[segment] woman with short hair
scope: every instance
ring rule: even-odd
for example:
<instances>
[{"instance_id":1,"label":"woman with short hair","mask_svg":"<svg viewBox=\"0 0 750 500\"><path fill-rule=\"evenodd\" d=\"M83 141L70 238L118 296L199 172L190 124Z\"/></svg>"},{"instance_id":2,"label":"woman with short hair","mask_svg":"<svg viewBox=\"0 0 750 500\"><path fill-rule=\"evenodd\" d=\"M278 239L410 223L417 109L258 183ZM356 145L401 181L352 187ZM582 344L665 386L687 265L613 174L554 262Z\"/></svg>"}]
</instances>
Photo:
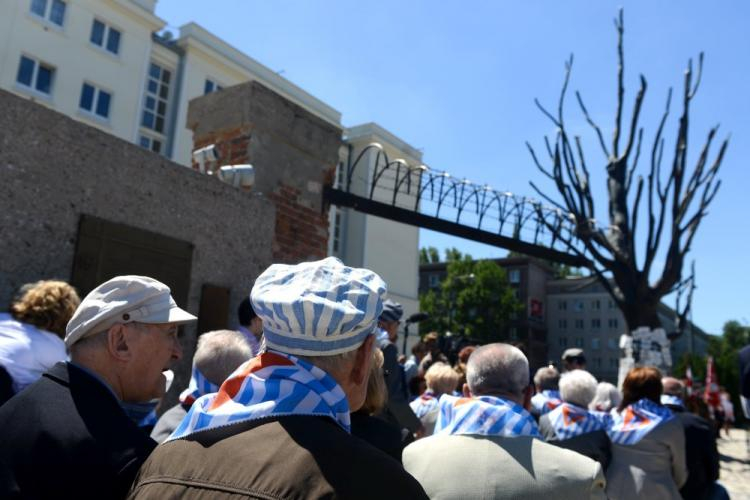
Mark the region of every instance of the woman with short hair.
<instances>
[{"instance_id":1,"label":"woman with short hair","mask_svg":"<svg viewBox=\"0 0 750 500\"><path fill-rule=\"evenodd\" d=\"M660 404L660 397L662 392L661 371L652 367L640 367L630 370L623 383L623 398L616 410L612 412L612 423L608 432L612 445L612 460L606 473L607 481L607 495L613 500L637 498L681 499L679 489L687 481L687 470L685 452L684 430L679 420L674 418L670 410Z\"/></svg>"}]
</instances>

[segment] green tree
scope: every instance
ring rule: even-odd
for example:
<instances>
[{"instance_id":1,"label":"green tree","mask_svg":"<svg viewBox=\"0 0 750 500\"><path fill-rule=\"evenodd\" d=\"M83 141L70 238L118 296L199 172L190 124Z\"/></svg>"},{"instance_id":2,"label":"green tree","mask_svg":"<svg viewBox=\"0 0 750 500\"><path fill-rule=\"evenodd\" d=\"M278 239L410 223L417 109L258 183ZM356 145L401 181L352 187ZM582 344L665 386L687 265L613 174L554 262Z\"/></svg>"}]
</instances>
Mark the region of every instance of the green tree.
<instances>
[{"instance_id":1,"label":"green tree","mask_svg":"<svg viewBox=\"0 0 750 500\"><path fill-rule=\"evenodd\" d=\"M473 260L470 255L463 254L455 248L446 251L446 257L448 261L446 278L438 289L428 291L420 296L420 310L427 313L431 318L420 325L423 331L430 331L462 333L478 341L485 342L503 340L509 321L513 313L520 311L522 307L515 297L513 290L509 285L505 271L492 260Z\"/></svg>"},{"instance_id":2,"label":"green tree","mask_svg":"<svg viewBox=\"0 0 750 500\"><path fill-rule=\"evenodd\" d=\"M558 262L534 258L536 260L544 263L553 269L554 277L556 279L560 279L570 277L583 277L583 274L580 268L572 267ZM527 257L532 258L519 252L511 251L507 254L507 258L516 257Z\"/></svg>"},{"instance_id":3,"label":"green tree","mask_svg":"<svg viewBox=\"0 0 750 500\"><path fill-rule=\"evenodd\" d=\"M437 248L431 246L429 247L424 247L420 249L420 264L436 263L440 261L440 257Z\"/></svg>"}]
</instances>

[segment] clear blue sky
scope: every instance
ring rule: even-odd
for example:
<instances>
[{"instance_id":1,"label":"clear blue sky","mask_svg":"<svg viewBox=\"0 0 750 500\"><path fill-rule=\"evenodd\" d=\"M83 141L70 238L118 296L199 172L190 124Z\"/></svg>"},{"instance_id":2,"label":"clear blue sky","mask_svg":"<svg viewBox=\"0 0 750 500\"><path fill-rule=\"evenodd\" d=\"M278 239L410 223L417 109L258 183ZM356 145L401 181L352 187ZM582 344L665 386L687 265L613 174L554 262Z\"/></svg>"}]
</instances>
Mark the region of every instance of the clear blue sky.
<instances>
[{"instance_id":1,"label":"clear blue sky","mask_svg":"<svg viewBox=\"0 0 750 500\"><path fill-rule=\"evenodd\" d=\"M374 121L424 152L424 162L432 167L515 193L533 195L528 180L548 186L534 167L523 143L527 140L540 147L543 135L553 133L552 125L534 108L534 97L551 106L555 105L563 74L563 62L571 52L576 56L570 88L581 91L591 112L610 136L615 104L616 39L612 21L620 5L625 6L626 100L634 97L639 72L645 75L649 84L642 121L649 144L669 86L679 95L687 59L705 51L704 79L691 114L691 161L711 124L721 123L720 137L731 133L731 143L721 171L722 187L694 243L691 258L696 259L698 283L694 301L694 321L709 332L719 332L726 319L750 320L750 226L747 200L750 195L749 139L750 127L750 3L743 0L715 2L688 0L678 2L551 0L528 2L474 1L452 2L383 0L378 2L343 1L159 0L156 12L174 28L193 20L342 112L345 127ZM422 230L419 244L441 248L456 246L476 257L504 256L507 251ZM588 163L597 176L592 180L603 197L603 159L596 145L587 141ZM573 101L568 100L568 122L575 133L592 138ZM672 125L680 108L679 100L673 101ZM671 151L674 134L668 133L667 151Z\"/></svg>"}]
</instances>

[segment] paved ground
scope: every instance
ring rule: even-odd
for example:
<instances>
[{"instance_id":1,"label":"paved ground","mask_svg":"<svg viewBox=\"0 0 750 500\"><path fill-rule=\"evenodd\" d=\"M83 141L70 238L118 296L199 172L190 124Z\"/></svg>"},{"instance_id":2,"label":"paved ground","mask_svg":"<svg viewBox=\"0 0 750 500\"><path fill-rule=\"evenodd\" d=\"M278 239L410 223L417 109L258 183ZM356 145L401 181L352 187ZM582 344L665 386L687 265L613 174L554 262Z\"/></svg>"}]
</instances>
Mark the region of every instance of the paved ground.
<instances>
[{"instance_id":1,"label":"paved ground","mask_svg":"<svg viewBox=\"0 0 750 500\"><path fill-rule=\"evenodd\" d=\"M750 432L739 429L731 429L729 438L725 438L722 431L722 438L717 441L721 463L720 481L728 489L731 500L750 500Z\"/></svg>"}]
</instances>

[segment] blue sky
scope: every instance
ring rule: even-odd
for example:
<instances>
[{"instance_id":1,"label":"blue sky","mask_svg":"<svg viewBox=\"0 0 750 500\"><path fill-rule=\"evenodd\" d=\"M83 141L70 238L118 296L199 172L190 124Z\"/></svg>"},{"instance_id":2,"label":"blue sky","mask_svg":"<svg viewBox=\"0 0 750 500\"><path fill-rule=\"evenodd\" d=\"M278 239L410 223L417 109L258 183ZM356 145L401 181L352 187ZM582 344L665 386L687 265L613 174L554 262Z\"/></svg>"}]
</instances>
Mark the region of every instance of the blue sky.
<instances>
[{"instance_id":1,"label":"blue sky","mask_svg":"<svg viewBox=\"0 0 750 500\"><path fill-rule=\"evenodd\" d=\"M687 60L705 51L704 78L691 112L690 164L709 127L720 122L720 138L731 134L730 146L721 171L722 187L694 243L689 259L696 260L698 286L694 300L694 322L708 331L719 332L726 319L750 320L750 262L750 226L746 201L749 195L750 71L750 3L742 0L715 2L688 0L679 2L550 0L524 2L467 0L462 2L406 1L353 2L347 1L159 0L156 13L174 28L193 20L340 111L345 127L374 121L423 151L426 165L497 188L531 196L530 179L550 188L532 163L524 144L526 140L541 148L543 135L554 133L552 125L535 109L533 98L554 107L563 77L563 64L570 53L576 54L570 90L580 90L592 115L610 137L615 105L616 36L612 21L620 4L625 8L626 100L632 103L639 73L645 74L649 84L641 124L649 144L670 85L679 96ZM573 100L567 102L569 128L583 136L595 188L604 197L603 159ZM422 230L419 244L441 248L456 246L476 257L504 256L505 250ZM673 100L670 124L674 125L681 109L679 100ZM667 131L667 152L673 147L673 127Z\"/></svg>"}]
</instances>

